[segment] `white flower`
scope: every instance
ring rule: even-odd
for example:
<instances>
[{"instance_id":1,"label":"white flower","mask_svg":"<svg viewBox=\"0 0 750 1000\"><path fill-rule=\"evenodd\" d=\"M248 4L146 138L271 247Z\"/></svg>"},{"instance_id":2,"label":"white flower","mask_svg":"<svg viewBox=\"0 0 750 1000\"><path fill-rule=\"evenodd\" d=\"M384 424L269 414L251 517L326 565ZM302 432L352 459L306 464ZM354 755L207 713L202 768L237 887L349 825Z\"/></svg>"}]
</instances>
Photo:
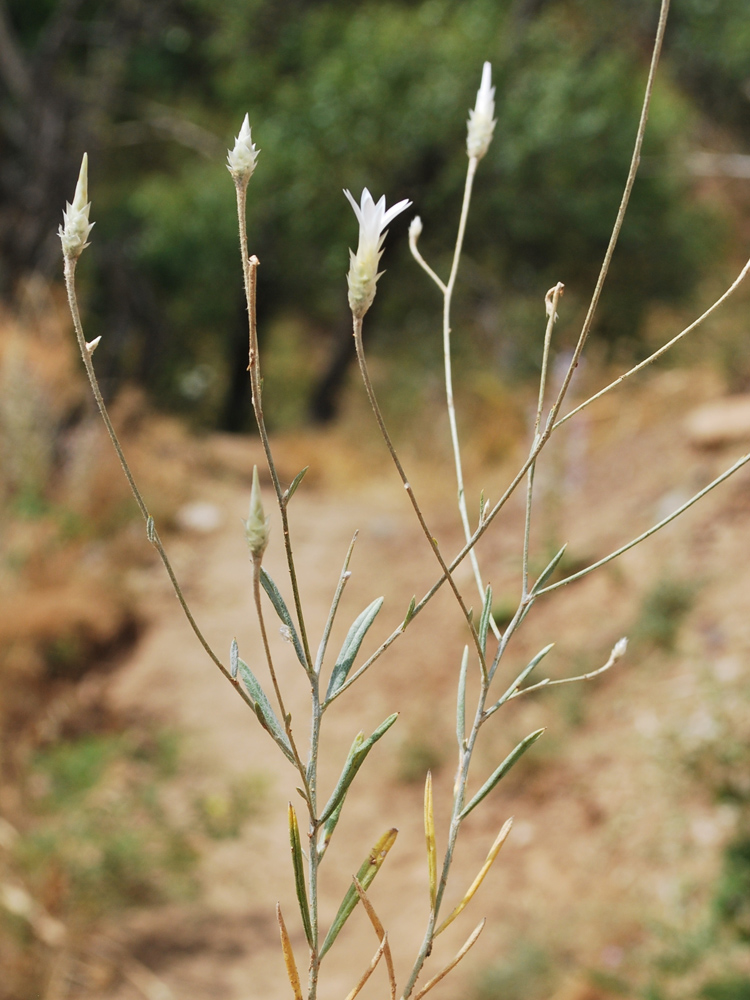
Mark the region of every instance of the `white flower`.
<instances>
[{"instance_id":1,"label":"white flower","mask_svg":"<svg viewBox=\"0 0 750 1000\"><path fill-rule=\"evenodd\" d=\"M467 153L470 158L480 159L486 154L493 136L496 120L494 119L495 107L494 97L495 89L491 84L491 66L490 62L484 62L481 84L477 94L476 103L474 109L469 111L469 120L467 124Z\"/></svg>"},{"instance_id":2,"label":"white flower","mask_svg":"<svg viewBox=\"0 0 750 1000\"><path fill-rule=\"evenodd\" d=\"M246 113L239 135L236 138L234 149L228 151L227 167L234 179L246 184L254 171L259 152L252 140L248 117Z\"/></svg>"},{"instance_id":3,"label":"white flower","mask_svg":"<svg viewBox=\"0 0 750 1000\"><path fill-rule=\"evenodd\" d=\"M61 239L64 256L76 260L87 245L87 240L93 225L89 220L90 201L88 202L88 155L84 153L74 196L73 203L66 203L66 209L64 213L64 225L59 227L58 234Z\"/></svg>"},{"instance_id":4,"label":"white flower","mask_svg":"<svg viewBox=\"0 0 750 1000\"><path fill-rule=\"evenodd\" d=\"M355 318L362 318L374 300L377 281L380 275L377 270L382 253L382 246L386 234L383 230L395 217L411 205L411 201L403 200L386 210L385 195L375 203L368 189L364 188L359 206L348 190L344 191L355 213L360 225L358 246L356 254L350 250L350 267L347 278L349 290L349 304Z\"/></svg>"}]
</instances>

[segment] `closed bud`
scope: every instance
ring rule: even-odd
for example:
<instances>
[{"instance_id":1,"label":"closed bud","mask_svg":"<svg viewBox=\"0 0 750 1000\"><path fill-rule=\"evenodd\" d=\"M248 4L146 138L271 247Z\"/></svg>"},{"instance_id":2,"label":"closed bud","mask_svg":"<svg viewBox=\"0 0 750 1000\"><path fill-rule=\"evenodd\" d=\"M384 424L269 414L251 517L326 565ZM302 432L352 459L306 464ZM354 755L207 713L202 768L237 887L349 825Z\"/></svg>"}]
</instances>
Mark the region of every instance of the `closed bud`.
<instances>
[{"instance_id":1,"label":"closed bud","mask_svg":"<svg viewBox=\"0 0 750 1000\"><path fill-rule=\"evenodd\" d=\"M64 224L59 228L58 233L62 243L64 257L75 260L88 245L87 240L93 225L89 220L90 201L88 202L88 156L84 152L74 198L72 203L67 203L64 212Z\"/></svg>"},{"instance_id":2,"label":"closed bud","mask_svg":"<svg viewBox=\"0 0 750 1000\"><path fill-rule=\"evenodd\" d=\"M467 124L467 155L471 158L481 159L486 153L492 139L496 122L494 118L495 108L494 96L495 89L491 84L491 66L490 62L484 62L481 84L478 91L474 109L469 111L469 120Z\"/></svg>"},{"instance_id":3,"label":"closed bud","mask_svg":"<svg viewBox=\"0 0 750 1000\"><path fill-rule=\"evenodd\" d=\"M236 138L234 148L228 151L227 167L234 179L246 186L254 170L259 152L252 140L248 117L246 113L239 135Z\"/></svg>"},{"instance_id":4,"label":"closed bud","mask_svg":"<svg viewBox=\"0 0 750 1000\"><path fill-rule=\"evenodd\" d=\"M247 542L254 560L260 560L267 546L270 532L269 519L265 514L262 503L257 466L254 466L248 518L244 523Z\"/></svg>"}]
</instances>

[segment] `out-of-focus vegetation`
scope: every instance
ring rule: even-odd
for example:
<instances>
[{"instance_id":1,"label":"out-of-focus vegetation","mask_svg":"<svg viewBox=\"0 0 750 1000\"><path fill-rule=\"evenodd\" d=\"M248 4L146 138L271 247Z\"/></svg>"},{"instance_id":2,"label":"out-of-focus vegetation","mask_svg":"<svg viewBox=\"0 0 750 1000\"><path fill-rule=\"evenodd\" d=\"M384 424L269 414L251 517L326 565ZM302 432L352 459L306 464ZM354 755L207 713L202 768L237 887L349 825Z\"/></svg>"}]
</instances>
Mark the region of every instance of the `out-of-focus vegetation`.
<instances>
[{"instance_id":1,"label":"out-of-focus vegetation","mask_svg":"<svg viewBox=\"0 0 750 1000\"><path fill-rule=\"evenodd\" d=\"M303 317L306 334L318 344L316 382L284 376L286 394L304 393L308 406L291 407L279 420L332 416L351 351L344 276L355 227L342 187L410 198L425 223L424 250L440 270L446 268L465 170L464 125L484 59L492 60L497 94L497 136L480 170L457 315L458 350L471 345L497 371L522 370L530 363L526 344L537 331L540 294L557 279L567 283L566 315L575 318L589 293L610 231L630 155L658 5L648 0L623 5L613 0L433 0L348 4L335 0L165 0L157 5L144 0L9 0L0 15L5 56L2 62L4 157L0 261L6 294L24 270L58 274L55 230L64 198L70 197L82 150L91 152L96 248L81 267L89 282L90 333L106 333L97 362L112 386L127 378L145 382L161 404L231 428L246 422L245 333L231 184L220 165L246 110L262 153L248 200L252 248L259 254L261 326L266 339L283 338L291 317ZM711 139L702 120L748 135L750 58L746 12L741 1L688 0L675 6L638 181L596 330L602 338L636 340L651 304L688 300L700 275L723 254L725 234L713 213L692 197L685 166L686 152ZM395 361L431 358L439 305L426 279L407 257L404 219L394 224L387 264L389 276L369 324L368 340Z\"/></svg>"}]
</instances>

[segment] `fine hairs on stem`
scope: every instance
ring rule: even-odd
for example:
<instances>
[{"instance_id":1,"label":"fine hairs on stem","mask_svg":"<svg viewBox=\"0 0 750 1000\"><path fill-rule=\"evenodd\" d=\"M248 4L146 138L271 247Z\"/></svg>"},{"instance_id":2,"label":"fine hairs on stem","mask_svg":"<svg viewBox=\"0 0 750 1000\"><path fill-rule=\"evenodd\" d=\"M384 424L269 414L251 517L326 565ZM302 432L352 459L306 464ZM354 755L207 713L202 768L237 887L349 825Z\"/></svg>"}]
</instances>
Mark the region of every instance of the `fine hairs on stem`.
<instances>
[{"instance_id":1,"label":"fine hairs on stem","mask_svg":"<svg viewBox=\"0 0 750 1000\"><path fill-rule=\"evenodd\" d=\"M386 975L390 1000L425 997L466 956L485 926L482 919L449 964L426 969L436 937L468 908L512 831L512 819L504 821L476 877L449 911L444 907L461 827L544 732L537 728L509 750L488 775L475 774L475 752L482 727L509 701L558 685L591 681L615 666L626 653L627 639L620 639L600 668L576 676L528 681L554 644L545 645L521 671L505 669L505 656L519 628L536 604L559 588L594 571L650 537L750 461L746 454L671 514L584 569L552 582L565 551L564 546L534 580L530 572L535 470L540 456L561 426L654 361L707 320L741 284L750 269L750 261L733 283L701 316L647 358L561 417L561 409L589 336L635 180L670 3L663 0L630 167L611 237L574 351L559 390L550 404L547 379L564 287L561 281L538 299L547 316L540 347L540 377L529 454L493 506L483 502L474 528L469 519L451 359L451 310L470 213L475 175L493 139L495 106L490 63L484 65L474 108L469 113L466 141L468 163L450 272L446 281L427 262L417 246L423 222L416 216L408 229L411 254L442 295L442 341L448 429L456 478L458 515L465 541L460 551L448 558L440 548L388 431L367 365L364 319L376 295L387 225L411 204L405 199L388 208L384 196L376 202L365 187L358 202L345 191L360 226L357 250L351 252L347 280L355 346L362 380L376 423L437 566L436 579L419 600L415 596L386 639L366 658L360 659L362 643L385 601L378 596L354 619L334 660L328 645L349 574L356 533L346 554L315 656L304 611L303 582L297 573L289 507L307 469L303 469L286 489L282 486L265 421L256 311L258 257L250 253L246 219L248 185L259 159L246 115L227 163L235 187L241 264L248 315L248 368L254 413L281 521L286 570L279 586L262 565L270 537L255 468L245 531L251 562L253 600L265 661L263 679L255 675L232 640L228 668L208 645L185 600L149 511L128 465L99 388L92 359L98 341L86 342L78 307L75 280L76 265L90 235L87 160L84 156L73 202L66 207L61 235L68 300L79 349L97 406L146 525L146 537L157 549L190 625L213 663L235 688L272 742L296 772L305 809L299 819L291 802L287 812L291 873L307 955L296 954L280 905L277 914L284 965L294 1000L316 1000L322 965L358 904L375 930L377 949L352 975L348 997L354 999L372 976ZM318 788L319 765L326 747L326 713L398 639L446 582L465 630L462 655L457 656L456 769L447 832L437 837L431 774L426 775L424 799L426 920L420 943L406 970L396 968L387 931L367 893L396 842L397 830L389 827L374 841L360 845L362 860L331 923L322 926L319 902L324 859L337 856L331 842L347 799L374 748L398 720L392 713L372 733L356 732L333 789L321 800ZM521 545L519 603L503 632L492 615L491 566L482 567L475 546L525 480L525 509ZM298 681L309 693L309 716L304 725L288 713L289 691L284 691L268 638L268 612L279 618L291 659L298 661ZM481 612L475 616L453 573L467 557L481 601ZM494 686L502 666L505 678Z\"/></svg>"}]
</instances>

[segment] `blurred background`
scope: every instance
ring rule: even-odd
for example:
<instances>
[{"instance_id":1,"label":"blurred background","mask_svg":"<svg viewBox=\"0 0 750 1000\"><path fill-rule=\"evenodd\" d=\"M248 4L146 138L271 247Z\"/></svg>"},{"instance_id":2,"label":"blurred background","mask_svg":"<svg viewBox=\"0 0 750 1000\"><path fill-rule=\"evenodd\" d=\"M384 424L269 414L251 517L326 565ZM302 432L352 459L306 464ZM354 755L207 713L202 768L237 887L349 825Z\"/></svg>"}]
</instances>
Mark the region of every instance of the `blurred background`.
<instances>
[{"instance_id":1,"label":"blurred background","mask_svg":"<svg viewBox=\"0 0 750 1000\"><path fill-rule=\"evenodd\" d=\"M383 403L448 546L458 546L442 399L439 296L408 254L406 232L412 212L424 220L420 249L439 274L448 272L465 174L465 125L485 60L492 61L497 113L495 139L479 169L454 310L456 377L473 495L499 481L525 448L546 289L561 279L567 286L556 348L561 357L575 341L610 233L628 168L658 14L655 0L392 0L0 0L0 962L1 1000L149 996L209 997L220 980L225 997L255 997L242 975L274 945L261 885L229 901L218 892L249 849L266 858L286 781L266 765L240 766L197 709L215 685L176 612L91 407L64 306L57 227L87 150L94 231L77 273L88 340L101 335L96 368L152 508L222 651L247 615L240 524L256 449L246 371L247 333L232 184L223 163L246 112L261 153L248 196L250 250L259 256L259 319L267 414L287 480L312 461L300 556L322 620L355 502L373 539L368 587L378 587L378 560L394 545L426 587L432 575L370 426L354 369L345 275L357 225L341 189L414 202L390 227L379 294L366 320L366 338ZM621 758L672 803L668 819L654 811L630 887L665 877L655 903L626 905L612 928L602 917L627 890L606 885L568 938L559 930L566 894L520 947L512 929L535 920L547 890L532 874L561 844L541 832L545 807L557 818L559 786L538 775L508 793L537 818L505 888L522 902L514 917L495 905L500 928L462 993L486 1000L704 997L731 1000L750 998L750 837L743 685L748 638L737 599L747 556L721 532L747 527L747 498L740 488L606 584L577 596L595 618L605 596L614 603L605 621L580 632L585 616L554 615L528 639L563 643L562 673L590 666L625 629L641 636L636 658L688 692L666 699L695 722L683 747L680 716L659 715L647 684L548 701L544 720L570 739L544 758L545 775L566 767L608 801L613 775L586 768L614 753L603 728L623 726ZM576 392L584 394L679 331L734 280L750 247L750 22L744 0L674 0L639 175ZM573 535L581 565L641 530L644 510L663 516L729 461L749 432L739 409L684 427L694 408L750 391L747 295L741 291L671 366L566 437L540 488L539 559ZM427 765L450 786L451 768L416 721L383 767L375 794L412 803ZM570 850L589 836L605 884L623 814L599 801L585 806ZM488 543L501 623L515 594L518 552L506 541ZM370 696L376 704L410 694L395 666ZM445 652L445 718L451 720L454 663ZM152 945L167 911L176 928L169 948ZM265 995L284 992L271 957ZM656 830L669 828L673 852L662 855ZM641 485L621 482L623 467L642 473ZM204 969L192 972L186 953L204 955ZM211 935L218 919L232 956ZM342 720L342 753L352 736Z\"/></svg>"}]
</instances>

